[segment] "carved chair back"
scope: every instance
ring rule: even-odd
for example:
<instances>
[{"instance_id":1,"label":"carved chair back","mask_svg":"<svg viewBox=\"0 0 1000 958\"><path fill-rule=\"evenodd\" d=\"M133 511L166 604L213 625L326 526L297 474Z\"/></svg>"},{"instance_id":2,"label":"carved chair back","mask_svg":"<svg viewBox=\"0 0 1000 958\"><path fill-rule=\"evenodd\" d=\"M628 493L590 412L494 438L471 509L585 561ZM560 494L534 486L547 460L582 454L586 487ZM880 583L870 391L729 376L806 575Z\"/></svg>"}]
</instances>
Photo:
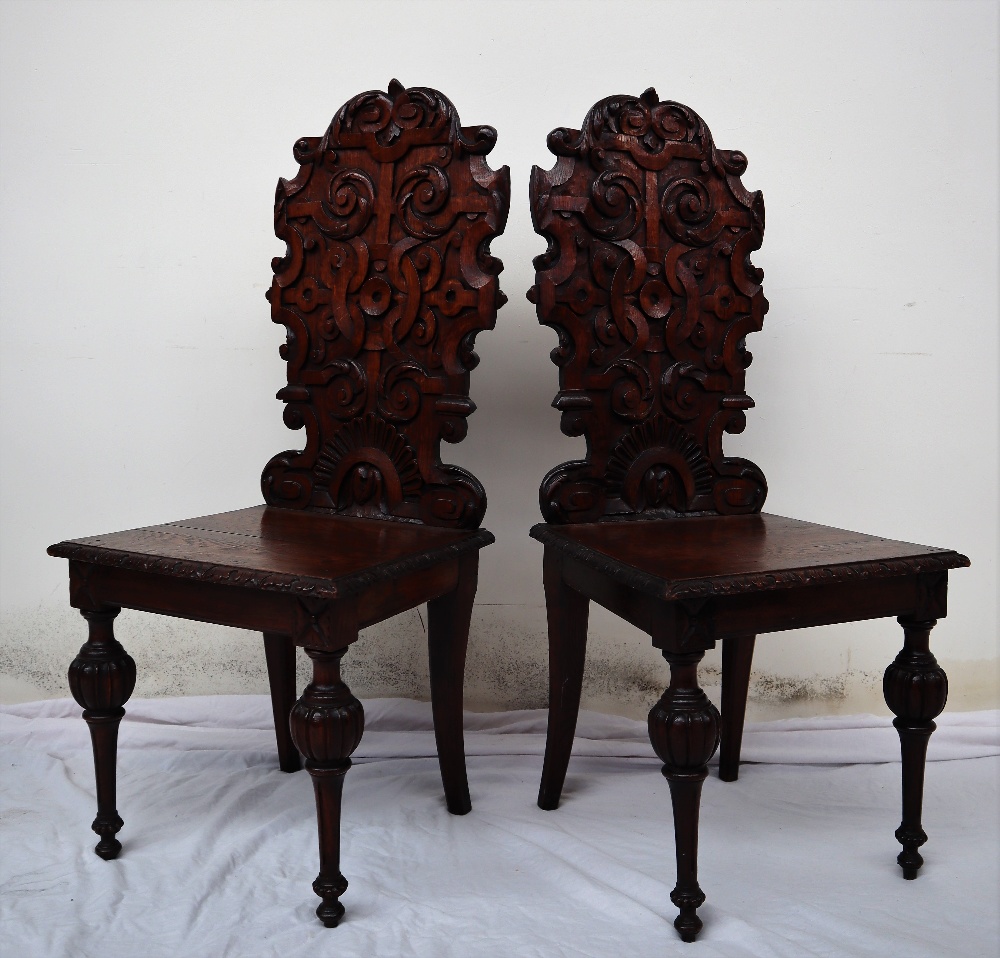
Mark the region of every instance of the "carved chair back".
<instances>
[{"instance_id":1,"label":"carved chair back","mask_svg":"<svg viewBox=\"0 0 1000 958\"><path fill-rule=\"evenodd\" d=\"M548 240L548 249L534 260L537 284L528 292L542 324L555 328L560 339L551 359L559 368L559 392L554 400L565 435L586 437L587 457L554 467L541 483L540 502L544 519L554 523L592 522L604 518L652 518L682 514L731 514L760 512L766 493L766 479L754 463L723 455L723 434L743 431L746 409L754 406L743 385L751 355L745 348L745 335L760 329L768 306L761 289L762 271L751 265L750 254L761 247L764 225L763 194L747 192L739 179L748 164L742 153L717 149L707 125L687 106L659 99L652 88L639 97L613 96L600 101L587 113L582 130L556 129L548 137L548 149L559 158L551 171L532 168L530 197L534 230Z\"/></svg>"},{"instance_id":2,"label":"carved chair back","mask_svg":"<svg viewBox=\"0 0 1000 958\"><path fill-rule=\"evenodd\" d=\"M305 429L305 448L275 455L262 472L262 492L271 506L379 518L391 518L459 528L478 528L487 504L484 490L473 474L440 461L440 441L461 442L475 406L469 397L469 374L478 362L473 343L478 331L492 328L504 298L497 281L503 264L489 253L489 243L504 230L509 204L509 169L491 170L485 158L496 143L496 131L490 126L461 127L455 107L438 90L403 87L394 79L386 92L372 91L353 98L338 111L324 136L298 139L293 151L301 169L293 180L278 180L274 233L286 243L286 255L273 261L274 280L268 293L273 321L286 327L287 384L276 396L286 403L283 420L290 429Z\"/></svg>"}]
</instances>

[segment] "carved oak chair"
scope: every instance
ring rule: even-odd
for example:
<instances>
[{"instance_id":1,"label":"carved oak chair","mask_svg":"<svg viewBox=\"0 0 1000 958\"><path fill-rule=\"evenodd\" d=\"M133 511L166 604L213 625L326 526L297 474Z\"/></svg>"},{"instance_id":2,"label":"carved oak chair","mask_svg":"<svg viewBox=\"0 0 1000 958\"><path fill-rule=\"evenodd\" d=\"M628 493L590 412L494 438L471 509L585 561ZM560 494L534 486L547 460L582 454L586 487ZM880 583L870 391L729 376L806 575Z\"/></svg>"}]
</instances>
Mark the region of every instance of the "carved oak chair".
<instances>
[{"instance_id":1,"label":"carved oak chair","mask_svg":"<svg viewBox=\"0 0 1000 958\"><path fill-rule=\"evenodd\" d=\"M535 259L536 285L528 292L541 322L558 332L559 393L554 401L565 435L587 437L586 458L553 468L540 485L540 505L545 521L530 531L544 546L543 572L549 628L550 692L548 735L538 805L556 809L567 770L581 694L589 603L595 601L649 634L670 666L671 683L649 714L649 735L671 789L678 879L670 900L680 909L674 927L689 942L703 926L696 909L706 900L697 880L697 836L701 787L721 735L720 778L736 780L754 640L759 633L894 615L904 628L905 646L885 673L884 692L902 743L903 818L897 833L904 878L915 878L922 861L921 803L926 745L946 698L948 680L928 649L929 631L946 612L947 571L970 563L954 551L897 542L761 513L767 484L756 464L724 455L723 435L742 432L752 400L745 392L746 335L761 328L767 305L751 255L763 242L764 210L761 192L749 193L740 181L748 163L742 153L717 149L705 122L686 106L659 99L652 88L639 97L612 96L595 104L580 130L555 129L547 144L558 159L552 170L532 169L530 198L535 231L548 240L548 250ZM718 640L723 643L722 715L698 686L697 665Z\"/></svg>"},{"instance_id":2,"label":"carved oak chair","mask_svg":"<svg viewBox=\"0 0 1000 958\"><path fill-rule=\"evenodd\" d=\"M462 728L463 671L480 551L494 537L479 527L486 507L485 491L474 475L440 461L440 441L459 442L466 436L475 335L492 327L504 298L496 280L503 264L489 254L489 242L503 231L509 206L509 170L492 171L486 162L497 136L490 126L462 127L453 105L438 91L391 83L387 91L356 96L338 111L324 137L301 138L293 148L300 172L277 185L275 234L286 243L286 254L272 262L271 317L286 328L287 385L278 392L288 427L305 430L304 449L282 452L265 465L261 482L265 506L56 544L48 554L69 558L71 602L89 622L89 639L69 668L69 685L91 730L96 767L98 856L112 860L120 851L115 768L118 727L135 682L135 663L113 636L112 621L123 607L263 631L281 770L296 771L303 753L315 788L319 833L318 917L332 928L345 912L339 900L348 885L338 863L342 781L363 733L363 708L340 677L340 660L363 628L426 602L433 716L447 806L454 815L470 811ZM313 663L313 679L296 702L294 647L302 645Z\"/></svg>"}]
</instances>

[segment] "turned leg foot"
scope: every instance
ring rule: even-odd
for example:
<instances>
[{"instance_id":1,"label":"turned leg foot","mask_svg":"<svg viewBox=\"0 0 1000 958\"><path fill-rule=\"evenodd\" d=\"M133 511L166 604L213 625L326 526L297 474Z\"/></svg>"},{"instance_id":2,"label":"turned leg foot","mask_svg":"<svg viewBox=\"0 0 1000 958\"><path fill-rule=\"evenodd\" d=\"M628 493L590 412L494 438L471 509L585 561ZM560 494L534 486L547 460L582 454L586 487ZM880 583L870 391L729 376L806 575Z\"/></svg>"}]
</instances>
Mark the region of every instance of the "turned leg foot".
<instances>
[{"instance_id":1,"label":"turned leg foot","mask_svg":"<svg viewBox=\"0 0 1000 958\"><path fill-rule=\"evenodd\" d=\"M946 704L948 687L946 675L929 649L929 634L937 620L915 620L901 617L898 621L904 627L904 647L884 674L883 688L886 703L897 717L893 723L900 737L902 766L902 821L894 836L904 848L897 858L906 880L915 879L924 861L918 849L928 840L921 823L924 776L928 741L936 726L934 721Z\"/></svg>"},{"instance_id":2,"label":"turned leg foot","mask_svg":"<svg viewBox=\"0 0 1000 958\"><path fill-rule=\"evenodd\" d=\"M708 773L707 764L719 745L719 714L697 683L697 666L703 657L703 652L679 654L663 652L671 668L671 684L649 714L648 723L650 739L654 749L664 763L662 772L669 785L674 819L677 882L670 899L680 911L673 924L684 942L693 942L703 925L696 911L706 900L698 881L697 869L699 813L702 785Z\"/></svg>"},{"instance_id":3,"label":"turned leg foot","mask_svg":"<svg viewBox=\"0 0 1000 958\"><path fill-rule=\"evenodd\" d=\"M720 748L719 777L722 781L732 782L738 779L742 738L744 727L748 692L755 641L755 635L723 639L722 647L721 740Z\"/></svg>"},{"instance_id":4,"label":"turned leg foot","mask_svg":"<svg viewBox=\"0 0 1000 958\"><path fill-rule=\"evenodd\" d=\"M317 811L320 869L312 888L322 901L315 912L326 927L336 927L345 912L340 900L349 885L340 870L340 836L341 802L344 776L351 765L350 756L360 743L364 726L364 709L340 677L340 661L347 650L328 651L306 648L306 652L313 661L313 679L291 711L290 724L292 737L298 749L306 758L305 766L313 781Z\"/></svg>"},{"instance_id":5,"label":"turned leg foot","mask_svg":"<svg viewBox=\"0 0 1000 958\"><path fill-rule=\"evenodd\" d=\"M569 763L579 710L585 659L590 599L567 586L563 580L559 555L546 547L543 563L543 577L548 625L550 686L548 723L544 761L537 804L543 810L552 810L558 807Z\"/></svg>"},{"instance_id":6,"label":"turned leg foot","mask_svg":"<svg viewBox=\"0 0 1000 958\"><path fill-rule=\"evenodd\" d=\"M292 740L289 723L291 710L296 700L296 661L295 646L288 636L264 632L263 636L280 769L285 772L295 772L302 768L301 757Z\"/></svg>"},{"instance_id":7,"label":"turned leg foot","mask_svg":"<svg viewBox=\"0 0 1000 958\"><path fill-rule=\"evenodd\" d=\"M101 610L80 612L89 624L89 638L69 667L68 678L73 698L84 708L83 717L89 726L94 755L97 801L97 815L91 827L100 838L94 852L103 859L115 859L122 848L116 836L124 825L116 807L116 756L119 724L125 713L123 706L133 692L136 679L135 663L113 636L113 620L121 610L116 607Z\"/></svg>"}]
</instances>

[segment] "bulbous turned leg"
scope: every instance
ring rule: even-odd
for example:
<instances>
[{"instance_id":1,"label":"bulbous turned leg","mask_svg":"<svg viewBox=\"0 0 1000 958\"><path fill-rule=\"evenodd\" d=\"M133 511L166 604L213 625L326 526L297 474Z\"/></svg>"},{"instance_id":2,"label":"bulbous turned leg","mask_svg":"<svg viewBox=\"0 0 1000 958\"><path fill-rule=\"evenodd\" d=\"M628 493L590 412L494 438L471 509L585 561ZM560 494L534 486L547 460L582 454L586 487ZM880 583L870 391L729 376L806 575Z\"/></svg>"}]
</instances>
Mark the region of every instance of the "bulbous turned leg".
<instances>
[{"instance_id":1,"label":"bulbous turned leg","mask_svg":"<svg viewBox=\"0 0 1000 958\"><path fill-rule=\"evenodd\" d=\"M133 692L136 679L136 668L133 660L113 635L113 621L121 608L111 607L97 611L80 611L89 624L89 638L69 667L68 680L73 697L84 710L83 717L89 726L93 747L98 811L92 827L100 838L94 852L106 861L116 858L122 847L116 836L124 824L116 809L116 756L119 724L125 713L123 706Z\"/></svg>"},{"instance_id":2,"label":"bulbous turned leg","mask_svg":"<svg viewBox=\"0 0 1000 958\"><path fill-rule=\"evenodd\" d=\"M664 763L662 773L668 782L673 810L677 869L677 883L670 897L680 913L673 923L683 941L692 943L703 926L696 910L705 902L705 896L698 883L697 866L699 814L702 784L708 773L707 764L718 748L720 720L718 711L697 683L697 666L703 657L703 652L678 654L663 652L671 668L671 684L649 714L648 725L650 739L656 753Z\"/></svg>"},{"instance_id":3,"label":"bulbous turned leg","mask_svg":"<svg viewBox=\"0 0 1000 958\"><path fill-rule=\"evenodd\" d=\"M340 662L347 648L331 652L306 647L306 652L313 661L313 679L291 711L290 724L292 738L297 748L306 758L305 767L313 779L318 821L320 869L312 889L322 900L315 912L326 927L336 927L346 910L339 900L349 885L340 870L340 836L341 802L344 776L352 764L349 757L360 743L364 727L364 709L340 677Z\"/></svg>"},{"instance_id":4,"label":"bulbous turned leg","mask_svg":"<svg viewBox=\"0 0 1000 958\"><path fill-rule=\"evenodd\" d=\"M896 717L893 723L900 737L902 766L902 821L894 836L904 848L897 858L905 879L915 879L924 861L918 849L928 840L921 824L924 775L928 741L936 726L933 720L941 713L946 703L948 689L947 676L929 649L929 635L937 620L918 620L899 617L898 622L904 627L904 647L885 673L883 683L884 696L887 704Z\"/></svg>"}]
</instances>

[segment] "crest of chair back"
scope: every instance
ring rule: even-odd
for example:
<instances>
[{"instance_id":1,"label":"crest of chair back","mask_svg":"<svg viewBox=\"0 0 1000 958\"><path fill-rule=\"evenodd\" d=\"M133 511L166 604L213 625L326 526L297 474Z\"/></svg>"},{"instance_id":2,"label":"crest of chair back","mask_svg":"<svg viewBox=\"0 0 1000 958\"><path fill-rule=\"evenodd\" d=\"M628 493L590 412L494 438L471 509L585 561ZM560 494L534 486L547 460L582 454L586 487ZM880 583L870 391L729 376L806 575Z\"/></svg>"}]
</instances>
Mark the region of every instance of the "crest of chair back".
<instances>
[{"instance_id":1,"label":"crest of chair back","mask_svg":"<svg viewBox=\"0 0 1000 958\"><path fill-rule=\"evenodd\" d=\"M496 143L496 131L488 126L462 127L453 104L439 92L426 88L405 89L395 80L387 90L362 93L339 109L324 137L300 138L292 151L301 168L294 180L278 180L274 233L286 243L286 255L273 261L274 279L268 294L273 321L286 326L287 385L276 394L285 402L284 421L290 429L305 429L304 449L279 453L263 469L262 488L267 505L376 518L392 518L458 528L478 528L487 504L483 487L471 473L440 461L440 442L461 442L475 406L469 397L470 371L478 362L473 343L479 331L492 328L504 298L497 281L503 264L489 253L489 243L504 230L509 204L509 169L491 170L485 158Z\"/></svg>"},{"instance_id":2,"label":"crest of chair back","mask_svg":"<svg viewBox=\"0 0 1000 958\"><path fill-rule=\"evenodd\" d=\"M734 514L760 512L766 493L766 480L756 464L723 454L723 434L743 431L746 409L755 405L745 392L745 371L751 361L744 337L761 328L767 305L760 284L764 274L749 261L763 240L764 212L762 193L749 193L739 180L748 163L742 153L717 149L706 123L687 106L659 99L652 88L639 97L615 96L600 101L587 113L582 130L556 129L548 137L548 148L559 158L551 171L533 168L529 192L535 231L548 240L548 250L534 260L537 284L528 292L542 323L558 331L558 344L551 357L559 369L559 392L554 401L565 435L587 437L587 458L562 464L548 473L539 490L544 519L554 523L590 522L606 518L652 518L685 514Z\"/></svg>"}]
</instances>

